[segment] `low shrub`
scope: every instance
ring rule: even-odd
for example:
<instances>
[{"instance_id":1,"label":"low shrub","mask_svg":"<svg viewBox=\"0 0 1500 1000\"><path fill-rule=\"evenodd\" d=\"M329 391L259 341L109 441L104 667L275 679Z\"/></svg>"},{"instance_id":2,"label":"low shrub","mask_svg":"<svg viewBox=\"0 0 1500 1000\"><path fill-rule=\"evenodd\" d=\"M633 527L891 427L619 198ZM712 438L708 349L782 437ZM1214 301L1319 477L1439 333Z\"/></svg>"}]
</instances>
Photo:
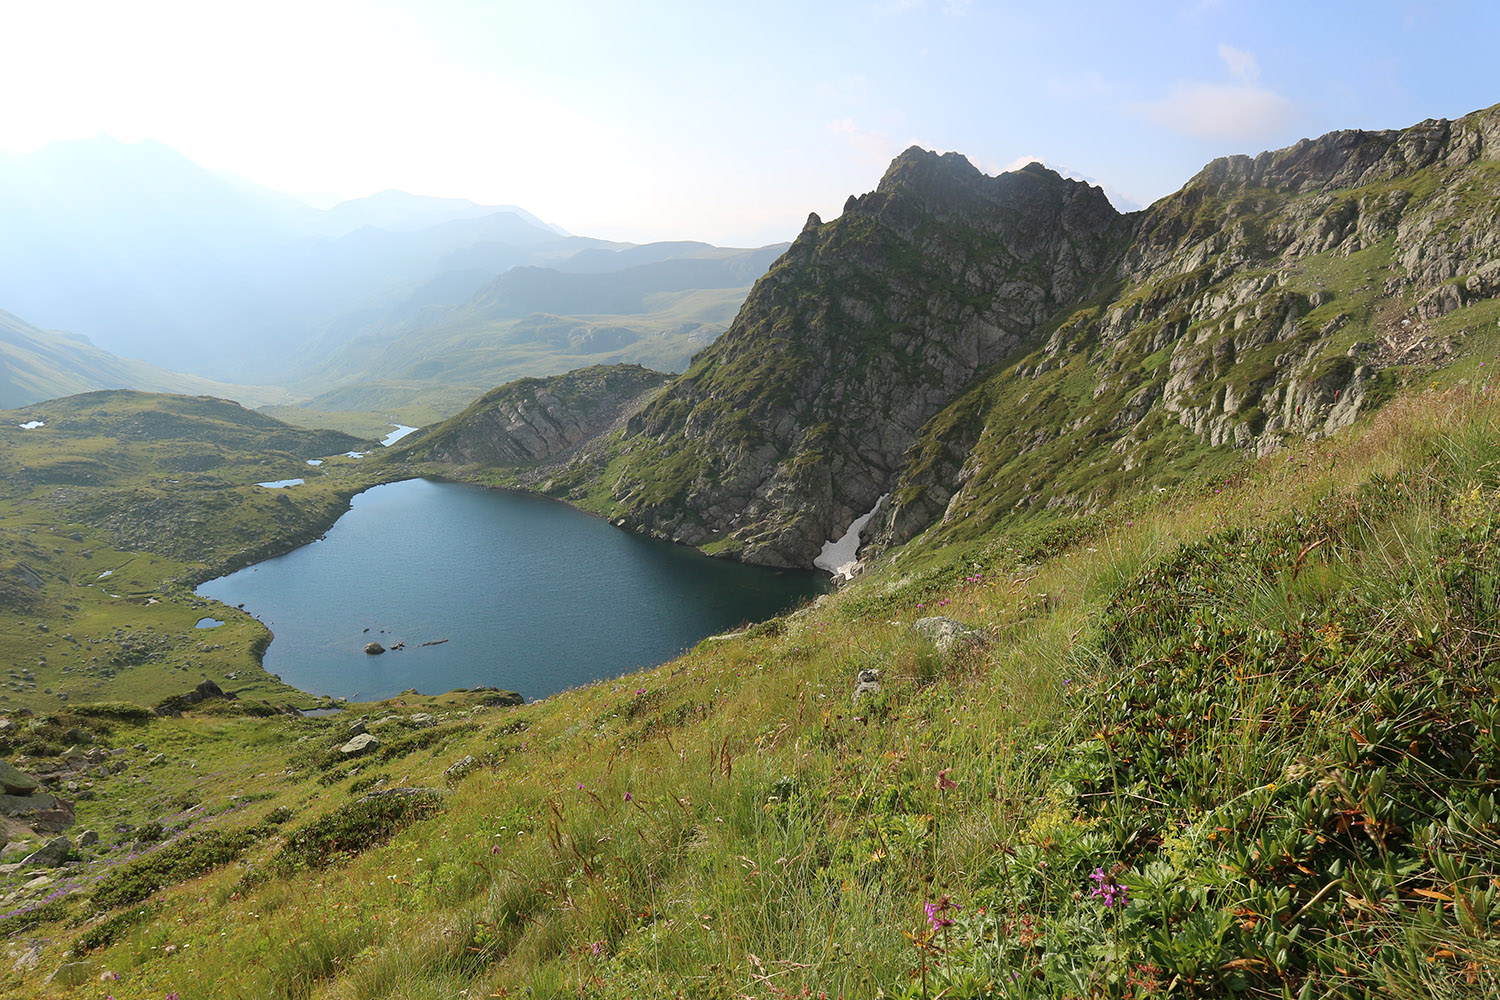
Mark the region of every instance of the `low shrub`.
<instances>
[{"instance_id":1,"label":"low shrub","mask_svg":"<svg viewBox=\"0 0 1500 1000\"><path fill-rule=\"evenodd\" d=\"M153 852L125 863L106 874L95 887L92 897L96 909L105 910L142 901L160 889L200 875L237 859L256 840L253 831L209 831L184 837Z\"/></svg>"},{"instance_id":2,"label":"low shrub","mask_svg":"<svg viewBox=\"0 0 1500 1000\"><path fill-rule=\"evenodd\" d=\"M442 807L439 793L426 790L413 790L407 794L383 794L356 801L293 832L271 865L278 873L289 874L305 868L322 869L386 841L411 824L435 814Z\"/></svg>"}]
</instances>

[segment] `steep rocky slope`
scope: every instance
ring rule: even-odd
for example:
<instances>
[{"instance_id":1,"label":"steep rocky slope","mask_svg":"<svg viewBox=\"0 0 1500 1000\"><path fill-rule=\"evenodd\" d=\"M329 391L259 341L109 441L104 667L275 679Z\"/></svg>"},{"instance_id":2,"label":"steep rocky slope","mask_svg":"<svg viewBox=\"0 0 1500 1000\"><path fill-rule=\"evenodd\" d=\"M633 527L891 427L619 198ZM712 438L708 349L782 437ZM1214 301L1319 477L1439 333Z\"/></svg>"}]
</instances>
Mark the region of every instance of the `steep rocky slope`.
<instances>
[{"instance_id":1,"label":"steep rocky slope","mask_svg":"<svg viewBox=\"0 0 1500 1000\"><path fill-rule=\"evenodd\" d=\"M610 429L623 415L640 406L643 396L670 380L670 376L633 365L594 366L547 379L526 378L509 383L484 395L460 414L409 440L398 452L404 458L462 465L529 466L558 456Z\"/></svg>"},{"instance_id":2,"label":"steep rocky slope","mask_svg":"<svg viewBox=\"0 0 1500 1000\"><path fill-rule=\"evenodd\" d=\"M696 358L690 370L630 422L614 460L608 485L628 525L691 544L718 543L755 562L807 566L823 544L889 491L922 426L983 368L1003 358L1060 305L1087 294L1111 261L1127 228L1100 191L1037 166L995 178L983 176L962 157L910 149L895 161L875 192L849 201L841 218L825 225L813 216L795 243L753 291L728 334Z\"/></svg>"},{"instance_id":3,"label":"steep rocky slope","mask_svg":"<svg viewBox=\"0 0 1500 1000\"><path fill-rule=\"evenodd\" d=\"M620 430L585 444L547 473L546 489L640 530L764 564L802 566L889 493L865 537L897 544L928 528L962 536L1014 513L1090 509L1127 484L1191 476L1211 449L1251 456L1345 426L1414 370L1461 354L1466 336L1500 317L1500 113L1500 106L1453 121L1428 121L1404 130L1334 133L1275 152L1215 160L1175 194L1130 217L1116 213L1100 190L1035 165L987 178L960 156L910 149L895 160L875 192L849 200L841 217L825 225L814 215L794 244L755 287L731 328ZM498 453L478 460L502 465L524 460Z\"/></svg>"},{"instance_id":4,"label":"steep rocky slope","mask_svg":"<svg viewBox=\"0 0 1500 1000\"><path fill-rule=\"evenodd\" d=\"M1016 508L1089 507L1121 483L1170 471L1171 460L1190 461L1205 446L1229 445L1255 455L1341 428L1415 370L1452 359L1470 333L1495 326L1500 280L1500 108L1452 122L1428 121L1401 131L1335 133L1276 152L1214 161L1177 193L1137 216L1133 240L1116 265L1118 288L1107 297L1066 308L1040 328L1030 350L991 373L933 421L903 475L883 538L900 542L938 520L955 533L970 519L985 523Z\"/></svg>"}]
</instances>

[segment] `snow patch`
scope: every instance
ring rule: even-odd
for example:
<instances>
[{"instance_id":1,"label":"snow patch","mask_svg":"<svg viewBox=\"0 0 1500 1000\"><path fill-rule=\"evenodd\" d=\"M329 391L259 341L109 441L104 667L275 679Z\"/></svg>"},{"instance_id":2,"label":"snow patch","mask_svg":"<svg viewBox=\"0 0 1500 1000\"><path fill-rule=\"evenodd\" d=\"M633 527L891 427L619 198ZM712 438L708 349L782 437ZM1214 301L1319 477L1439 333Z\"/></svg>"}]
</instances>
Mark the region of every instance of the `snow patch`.
<instances>
[{"instance_id":1,"label":"snow patch","mask_svg":"<svg viewBox=\"0 0 1500 1000\"><path fill-rule=\"evenodd\" d=\"M40 420L31 420L18 425L20 429L37 429L45 426L45 422Z\"/></svg>"},{"instance_id":2,"label":"snow patch","mask_svg":"<svg viewBox=\"0 0 1500 1000\"><path fill-rule=\"evenodd\" d=\"M320 466L323 464L323 460L319 459L310 459L306 460L306 464L310 466Z\"/></svg>"},{"instance_id":3,"label":"snow patch","mask_svg":"<svg viewBox=\"0 0 1500 1000\"><path fill-rule=\"evenodd\" d=\"M852 579L863 530L875 515L890 494L883 494L869 512L855 519L842 537L836 541L830 540L825 542L820 553L814 560L814 566L829 572L836 579Z\"/></svg>"},{"instance_id":4,"label":"snow patch","mask_svg":"<svg viewBox=\"0 0 1500 1000\"><path fill-rule=\"evenodd\" d=\"M415 432L419 428L403 425L397 423L392 425L395 429L389 432L381 441L381 445L388 447L392 445L411 433Z\"/></svg>"}]
</instances>

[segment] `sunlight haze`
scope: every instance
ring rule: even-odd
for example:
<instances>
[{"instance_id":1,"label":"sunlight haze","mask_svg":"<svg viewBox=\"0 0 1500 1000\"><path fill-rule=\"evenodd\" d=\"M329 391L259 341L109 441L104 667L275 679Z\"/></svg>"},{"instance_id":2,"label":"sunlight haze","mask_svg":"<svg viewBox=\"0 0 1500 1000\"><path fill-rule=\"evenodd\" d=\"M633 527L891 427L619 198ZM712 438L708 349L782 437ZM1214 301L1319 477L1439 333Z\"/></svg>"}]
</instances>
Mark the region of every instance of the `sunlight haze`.
<instances>
[{"instance_id":1,"label":"sunlight haze","mask_svg":"<svg viewBox=\"0 0 1500 1000\"><path fill-rule=\"evenodd\" d=\"M1104 186L1122 209L1142 206L1176 189L1212 156L1278 147L1336 127L1396 128L1432 115L1454 117L1494 102L1486 48L1500 21L1491 4L1345 3L1318 5L1203 0L1143 5L920 2L769 3L748 7L675 3L287 2L247 5L160 2L0 4L0 27L9 41L0 83L11 99L0 112L0 147L20 152L103 133L130 143L153 137L198 162L325 203L391 189L521 206L570 231L629 241L689 238L749 246L793 237L810 211L836 217L847 195L872 189L891 157L909 144L961 152L990 173L1034 158ZM1342 54L1324 51L1335 36Z\"/></svg>"}]
</instances>

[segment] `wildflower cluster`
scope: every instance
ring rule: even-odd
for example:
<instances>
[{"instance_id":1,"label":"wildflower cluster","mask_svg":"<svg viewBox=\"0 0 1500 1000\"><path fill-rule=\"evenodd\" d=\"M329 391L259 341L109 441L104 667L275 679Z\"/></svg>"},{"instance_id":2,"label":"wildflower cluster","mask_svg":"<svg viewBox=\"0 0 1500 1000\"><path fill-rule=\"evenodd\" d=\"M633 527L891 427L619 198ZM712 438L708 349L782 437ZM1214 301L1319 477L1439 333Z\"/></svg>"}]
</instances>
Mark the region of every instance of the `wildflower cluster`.
<instances>
[{"instance_id":1,"label":"wildflower cluster","mask_svg":"<svg viewBox=\"0 0 1500 1000\"><path fill-rule=\"evenodd\" d=\"M1092 892L1093 897L1102 899L1106 908L1123 907L1128 906L1128 886L1112 881L1118 871L1118 867L1108 875L1098 866L1090 877L1096 884Z\"/></svg>"},{"instance_id":2,"label":"wildflower cluster","mask_svg":"<svg viewBox=\"0 0 1500 1000\"><path fill-rule=\"evenodd\" d=\"M951 899L950 895L944 894L936 902L930 901L923 906L928 927L934 932L951 925L954 921L954 917L948 915L960 913L963 908Z\"/></svg>"}]
</instances>

